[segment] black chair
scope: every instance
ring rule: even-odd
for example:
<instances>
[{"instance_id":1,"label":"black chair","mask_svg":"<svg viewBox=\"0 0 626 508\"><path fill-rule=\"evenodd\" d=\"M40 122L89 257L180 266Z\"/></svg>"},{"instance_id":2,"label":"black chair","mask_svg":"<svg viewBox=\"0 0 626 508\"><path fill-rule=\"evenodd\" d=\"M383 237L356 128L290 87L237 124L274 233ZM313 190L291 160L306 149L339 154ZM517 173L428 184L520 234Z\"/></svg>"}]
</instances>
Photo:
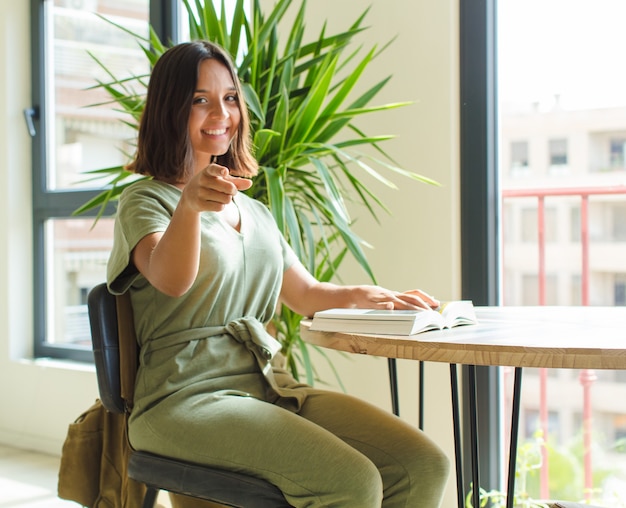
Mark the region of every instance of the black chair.
<instances>
[{"instance_id":1,"label":"black chair","mask_svg":"<svg viewBox=\"0 0 626 508\"><path fill-rule=\"evenodd\" d=\"M154 508L158 492L162 490L205 500L231 507L260 508L285 508L290 507L279 489L270 483L257 478L233 472L186 462L145 452L131 450L128 467L129 477L148 486L142 508ZM131 372L136 368L137 348L133 330L131 344L120 344L120 329L118 325L118 313L120 317L119 326L132 327L132 311L128 300L122 300L109 292L105 284L100 284L91 290L88 297L88 308L97 378L101 401L108 411L120 414L129 412L133 402L124 391L125 382L121 380L121 373L126 372L123 361L134 363Z\"/></svg>"}]
</instances>

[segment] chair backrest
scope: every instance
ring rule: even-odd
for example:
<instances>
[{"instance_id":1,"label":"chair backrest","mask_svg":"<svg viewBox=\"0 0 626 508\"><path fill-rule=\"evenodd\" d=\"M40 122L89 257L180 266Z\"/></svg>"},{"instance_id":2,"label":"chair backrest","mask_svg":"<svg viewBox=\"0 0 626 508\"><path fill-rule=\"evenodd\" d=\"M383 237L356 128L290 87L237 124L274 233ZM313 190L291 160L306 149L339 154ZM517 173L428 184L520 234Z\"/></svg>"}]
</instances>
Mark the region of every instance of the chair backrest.
<instances>
[{"instance_id":1,"label":"chair backrest","mask_svg":"<svg viewBox=\"0 0 626 508\"><path fill-rule=\"evenodd\" d=\"M120 344L120 324L125 324L132 327L132 322L119 322L118 315L120 303L120 298L110 293L105 283L93 287L88 296L88 312L91 330L95 366L100 397L105 408L113 413L125 413L132 405L132 400L124 396L124 386L128 383L134 383L134 379L124 379L124 375L128 375L128 370L124 365L124 356L130 351L131 361L136 361L136 354L137 346L133 335L132 340L124 336L125 342ZM123 317L125 320L132 319L132 315Z\"/></svg>"}]
</instances>

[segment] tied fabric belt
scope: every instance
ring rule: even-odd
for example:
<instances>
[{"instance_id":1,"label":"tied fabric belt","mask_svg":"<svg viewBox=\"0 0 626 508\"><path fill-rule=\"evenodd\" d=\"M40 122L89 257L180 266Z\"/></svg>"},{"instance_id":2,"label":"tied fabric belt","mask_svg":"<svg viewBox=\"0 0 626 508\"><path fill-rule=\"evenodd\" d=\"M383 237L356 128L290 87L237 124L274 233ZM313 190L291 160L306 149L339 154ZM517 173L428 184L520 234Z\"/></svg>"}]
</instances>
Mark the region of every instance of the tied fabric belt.
<instances>
[{"instance_id":1,"label":"tied fabric belt","mask_svg":"<svg viewBox=\"0 0 626 508\"><path fill-rule=\"evenodd\" d=\"M263 324L257 319L253 317L243 317L222 326L197 328L183 331L171 335L148 341L141 349L141 355L176 345L198 340L208 340L212 337L226 334L232 337L247 348L254 356L263 375L272 390L279 396L287 400L277 400L277 404L293 411L299 410L302 400L302 394L296 394L292 389L279 386L275 378L271 361L282 348L281 344L267 332Z\"/></svg>"}]
</instances>

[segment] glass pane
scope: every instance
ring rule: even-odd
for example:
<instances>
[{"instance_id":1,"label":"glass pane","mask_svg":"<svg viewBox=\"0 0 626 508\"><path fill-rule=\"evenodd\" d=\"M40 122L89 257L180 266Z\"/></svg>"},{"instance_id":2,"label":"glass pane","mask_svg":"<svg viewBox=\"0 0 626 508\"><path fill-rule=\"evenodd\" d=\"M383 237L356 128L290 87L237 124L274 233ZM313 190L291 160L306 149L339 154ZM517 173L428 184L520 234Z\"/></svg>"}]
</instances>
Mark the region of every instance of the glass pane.
<instances>
[{"instance_id":1,"label":"glass pane","mask_svg":"<svg viewBox=\"0 0 626 508\"><path fill-rule=\"evenodd\" d=\"M113 232L113 219L101 219L94 225L93 218L80 219L48 220L45 227L46 243L49 247L46 257L47 291L47 332L46 342L50 344L91 347L89 324L87 312L87 295L94 286L106 280L106 265L112 244Z\"/></svg>"},{"instance_id":2,"label":"glass pane","mask_svg":"<svg viewBox=\"0 0 626 508\"><path fill-rule=\"evenodd\" d=\"M626 201L624 156L626 143L626 66L620 64L626 40L623 24L626 14L625 0L497 0L498 20L498 64L500 177L503 211L502 259L503 301L504 305L625 305L626 255ZM555 499L587 502L604 507L626 507L626 451L624 444L626 386L616 371L524 369L516 490L536 500ZM509 372L505 370L505 392L507 388Z\"/></svg>"},{"instance_id":3,"label":"glass pane","mask_svg":"<svg viewBox=\"0 0 626 508\"><path fill-rule=\"evenodd\" d=\"M107 95L100 89L92 89L97 81L109 82L110 78L94 58L98 60L118 79L147 73L149 69L147 59L133 37L111 23L147 38L148 26L149 0L55 0L46 2L47 45L46 74L51 81L45 85L49 95L47 120L48 146L47 189L61 190L100 186L103 182L87 181L86 171L125 164L131 151L135 132L119 120L124 115L110 104L93 106L108 101ZM109 22L99 16L104 16Z\"/></svg>"}]
</instances>

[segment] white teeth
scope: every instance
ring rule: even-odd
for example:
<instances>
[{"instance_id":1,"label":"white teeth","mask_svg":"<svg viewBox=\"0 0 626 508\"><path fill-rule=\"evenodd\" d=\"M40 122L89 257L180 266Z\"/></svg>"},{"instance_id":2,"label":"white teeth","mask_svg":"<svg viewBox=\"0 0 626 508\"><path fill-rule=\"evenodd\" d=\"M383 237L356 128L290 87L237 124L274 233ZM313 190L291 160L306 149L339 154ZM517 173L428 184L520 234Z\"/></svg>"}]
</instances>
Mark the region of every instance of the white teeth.
<instances>
[{"instance_id":1,"label":"white teeth","mask_svg":"<svg viewBox=\"0 0 626 508\"><path fill-rule=\"evenodd\" d=\"M215 130L202 130L203 134L212 135L221 135L225 133L226 131L226 129L219 129Z\"/></svg>"}]
</instances>

